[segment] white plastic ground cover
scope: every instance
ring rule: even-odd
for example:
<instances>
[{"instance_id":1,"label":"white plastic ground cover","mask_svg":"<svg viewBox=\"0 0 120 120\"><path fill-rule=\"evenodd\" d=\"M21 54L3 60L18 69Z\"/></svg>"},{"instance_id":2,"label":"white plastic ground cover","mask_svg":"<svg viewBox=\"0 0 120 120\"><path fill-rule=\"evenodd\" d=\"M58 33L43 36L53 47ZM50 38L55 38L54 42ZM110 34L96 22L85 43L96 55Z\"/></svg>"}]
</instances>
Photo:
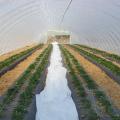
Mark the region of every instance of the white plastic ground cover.
<instances>
[{"instance_id":1,"label":"white plastic ground cover","mask_svg":"<svg viewBox=\"0 0 120 120\"><path fill-rule=\"evenodd\" d=\"M71 92L67 84L66 74L67 70L62 65L62 59L59 47L57 43L55 41L53 44L53 49L50 60L50 65L48 68L48 73L46 79L46 85L44 89L41 93L36 95L36 108L37 106L36 120L79 120L78 118L78 114L74 103L71 96Z\"/></svg>"}]
</instances>

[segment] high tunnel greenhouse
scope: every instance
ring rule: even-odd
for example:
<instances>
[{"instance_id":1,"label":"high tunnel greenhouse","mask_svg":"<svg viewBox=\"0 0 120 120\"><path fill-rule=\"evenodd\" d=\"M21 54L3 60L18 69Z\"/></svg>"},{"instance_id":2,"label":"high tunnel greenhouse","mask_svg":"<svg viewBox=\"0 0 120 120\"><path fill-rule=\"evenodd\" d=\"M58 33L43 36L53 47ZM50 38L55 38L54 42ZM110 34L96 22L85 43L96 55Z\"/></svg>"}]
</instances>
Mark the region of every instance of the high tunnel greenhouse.
<instances>
[{"instance_id":1,"label":"high tunnel greenhouse","mask_svg":"<svg viewBox=\"0 0 120 120\"><path fill-rule=\"evenodd\" d=\"M120 120L120 0L0 0L0 120Z\"/></svg>"}]
</instances>

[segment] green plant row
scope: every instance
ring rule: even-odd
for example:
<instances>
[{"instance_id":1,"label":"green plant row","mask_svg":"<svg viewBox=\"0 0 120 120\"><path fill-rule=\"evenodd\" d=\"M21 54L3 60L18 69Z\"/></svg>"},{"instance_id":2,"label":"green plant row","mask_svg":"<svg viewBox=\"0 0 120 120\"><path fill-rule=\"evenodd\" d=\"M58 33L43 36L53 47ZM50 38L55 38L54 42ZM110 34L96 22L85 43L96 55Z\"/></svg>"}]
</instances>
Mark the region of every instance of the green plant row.
<instances>
[{"instance_id":1,"label":"green plant row","mask_svg":"<svg viewBox=\"0 0 120 120\"><path fill-rule=\"evenodd\" d=\"M17 60L26 55L34 50L35 50L42 47L44 45L42 44L38 44L40 45L36 45L36 46L21 52L17 54L12 56L1 62L0 63L0 70L6 67L7 67Z\"/></svg>"},{"instance_id":2,"label":"green plant row","mask_svg":"<svg viewBox=\"0 0 120 120\"><path fill-rule=\"evenodd\" d=\"M26 113L27 113L27 109L31 102L34 95L34 91L37 85L40 81L40 78L41 74L45 67L48 62L48 58L50 54L52 48L51 45L50 45L48 49L47 50L47 51L44 55L43 60L42 58L41 65L40 63L34 74L29 78L30 80L29 79L29 83L28 85L23 93L21 93L20 98L17 105L13 111L12 116L12 120L23 120Z\"/></svg>"},{"instance_id":3,"label":"green plant row","mask_svg":"<svg viewBox=\"0 0 120 120\"><path fill-rule=\"evenodd\" d=\"M109 53L105 51L94 48L92 48L88 46L82 45L78 45L77 43L77 47L78 46L85 49L90 51L93 52L94 52L103 56L104 57L112 59L114 61L119 61L120 63L120 56L119 56L115 54Z\"/></svg>"},{"instance_id":4,"label":"green plant row","mask_svg":"<svg viewBox=\"0 0 120 120\"><path fill-rule=\"evenodd\" d=\"M119 76L120 76L120 68L116 65L111 62L112 61L108 61L91 53L84 50L73 45L70 45L70 47L74 48L74 49L88 57L99 64L103 65L104 66L107 68L115 74Z\"/></svg>"},{"instance_id":5,"label":"green plant row","mask_svg":"<svg viewBox=\"0 0 120 120\"><path fill-rule=\"evenodd\" d=\"M99 118L99 117L95 111L93 109L90 101L88 100L86 92L81 82L74 71L72 63L70 59L70 57L68 51L66 51L66 49L64 47L60 46L60 48L64 56L66 62L65 62L69 71L70 74L73 81L73 83L78 91L79 96L81 97L80 100L85 110L84 113L87 119L90 120L98 120Z\"/></svg>"},{"instance_id":6,"label":"green plant row","mask_svg":"<svg viewBox=\"0 0 120 120\"><path fill-rule=\"evenodd\" d=\"M48 48L47 48L36 58L35 62L30 65L26 70L18 79L19 80L16 80L15 86L14 84L11 88L10 87L6 93L2 102L0 105L0 114L2 117L2 112L3 114L5 108L7 105L8 104L13 100L15 96L19 91L21 87L24 83L27 79L28 80L31 75L32 77L33 72L34 74L33 70L35 70L38 66L42 60L44 56L48 51L50 48L49 46Z\"/></svg>"},{"instance_id":7,"label":"green plant row","mask_svg":"<svg viewBox=\"0 0 120 120\"><path fill-rule=\"evenodd\" d=\"M79 73L79 74L83 79L87 85L88 89L93 90L94 93L97 100L98 102L99 100L99 102L104 108L106 112L112 119L113 120L120 120L120 116L115 114L112 106L110 102L104 92L99 90L98 87L92 78L91 78L80 64L71 53L67 50L66 49L66 54L70 57L77 70Z\"/></svg>"}]
</instances>

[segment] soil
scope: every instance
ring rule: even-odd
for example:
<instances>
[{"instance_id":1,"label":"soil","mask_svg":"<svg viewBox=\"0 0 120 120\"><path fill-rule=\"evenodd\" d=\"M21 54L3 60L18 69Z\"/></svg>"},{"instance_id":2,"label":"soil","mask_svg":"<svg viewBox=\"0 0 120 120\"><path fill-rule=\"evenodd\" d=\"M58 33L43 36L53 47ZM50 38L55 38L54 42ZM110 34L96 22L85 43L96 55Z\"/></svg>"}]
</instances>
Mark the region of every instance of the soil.
<instances>
[{"instance_id":1,"label":"soil","mask_svg":"<svg viewBox=\"0 0 120 120\"><path fill-rule=\"evenodd\" d=\"M24 120L35 120L37 108L36 107L36 95L35 97L36 94L40 94L40 92L42 92L45 86L46 74L47 76L46 72L47 74L47 69L50 64L50 63L49 61L45 68L43 72L42 73L41 78L40 76L40 81L36 88L34 92L34 95L32 101L30 105L27 110L28 111L25 116ZM50 58L51 54L50 54L49 59L50 61Z\"/></svg>"},{"instance_id":2,"label":"soil","mask_svg":"<svg viewBox=\"0 0 120 120\"><path fill-rule=\"evenodd\" d=\"M99 116L101 120L111 120L109 116L105 113L102 112L97 103L97 101L94 95L93 96L93 92L92 90L88 90L88 88L87 88L85 83L84 82L83 78L81 78L79 74L74 65L73 64L73 68L76 74L78 74L77 76L81 82L85 90L87 95L87 99L91 102L92 107L94 110ZM78 112L79 120L84 120L82 119L86 120L87 118L86 119L85 114L87 114L83 107L82 103L81 102L81 98L78 94L78 90L77 90L75 85L74 85L71 77L68 71L67 75L68 85L72 93L72 97L75 104ZM65 64L63 60L64 66Z\"/></svg>"},{"instance_id":3,"label":"soil","mask_svg":"<svg viewBox=\"0 0 120 120\"><path fill-rule=\"evenodd\" d=\"M98 54L96 53L91 51L84 48L80 48L82 49L90 53L95 54L95 55L108 61L110 61L117 66L120 67L120 63L116 62L116 61L106 57L101 55L102 54ZM78 46L75 47L79 48Z\"/></svg>"},{"instance_id":4,"label":"soil","mask_svg":"<svg viewBox=\"0 0 120 120\"><path fill-rule=\"evenodd\" d=\"M37 44L31 44L33 45L29 45L18 49L4 54L2 55L0 55L0 62L3 61L8 58L14 55L26 50L35 46Z\"/></svg>"},{"instance_id":5,"label":"soil","mask_svg":"<svg viewBox=\"0 0 120 120\"><path fill-rule=\"evenodd\" d=\"M71 77L68 71L66 77L67 78L68 86L69 87L71 91L71 95L76 107L79 119L80 120L82 120L82 117L81 117L83 110L82 109L82 105L80 104L82 104L80 100L80 98L77 93L77 90L76 90L74 85L73 85ZM64 61L64 57L62 54L62 58L63 66L67 68Z\"/></svg>"},{"instance_id":6,"label":"soil","mask_svg":"<svg viewBox=\"0 0 120 120\"><path fill-rule=\"evenodd\" d=\"M34 53L35 51L39 49L39 48L36 49L30 52L25 55L24 55L12 63L8 66L0 70L0 77L6 73L6 72L11 70L15 68L18 64L26 59L28 58L26 57L28 57Z\"/></svg>"},{"instance_id":7,"label":"soil","mask_svg":"<svg viewBox=\"0 0 120 120\"><path fill-rule=\"evenodd\" d=\"M1 78L0 76L0 96L4 94L10 86L12 86L14 83L18 78L28 67L39 55L47 46L46 44L43 48L38 50L34 52L31 56L27 57L27 59L26 59L20 63L13 69L4 74Z\"/></svg>"},{"instance_id":8,"label":"soil","mask_svg":"<svg viewBox=\"0 0 120 120\"><path fill-rule=\"evenodd\" d=\"M103 89L103 91L105 91L108 96L109 96L116 107L120 108L120 92L117 91L120 91L120 87L119 84L112 79L102 70L97 66L89 61L89 60L86 59L76 51L71 48L67 46L65 46L74 56L80 63L86 71L92 78L101 89Z\"/></svg>"},{"instance_id":9,"label":"soil","mask_svg":"<svg viewBox=\"0 0 120 120\"><path fill-rule=\"evenodd\" d=\"M79 60L80 60L82 65L83 65L83 62L85 66L83 66L85 69L92 77L100 87L103 88L105 87L106 92L107 90L108 95L109 95L111 91L114 91L114 93L112 93L112 97L118 89L119 91L120 89L118 86L116 87L117 83L115 82L102 71L101 70L101 69L92 63L87 60L78 53L69 48L66 49L69 49L71 53L73 53L74 56ZM34 96L33 97L32 102L28 108L28 112L26 113L25 118L24 120L35 120L36 110L36 101L35 94L39 94L44 88L45 84L46 74L45 74L47 70L47 68L49 64L47 65L46 65L45 69L42 74L40 78L40 81L36 88L34 92ZM86 120L85 116L85 112L83 108L82 107L82 103L80 102L80 98L77 93L77 90L76 90L74 85L73 84L70 76L68 72L66 76L67 77L68 83L68 85L70 89L72 94L71 93L74 102L76 106L79 118L79 120ZM6 114L6 116L8 115L8 117L6 118L10 118L9 116L12 114L10 114L12 110L11 107L12 107L13 109L16 104L18 98L16 98L16 99L11 105L13 106L9 106L8 109L9 109ZM110 82L110 86L112 84L114 85L110 87L111 88L113 87L114 89L109 91L109 87L106 88L106 87L109 82ZM116 105L119 105L119 101L117 101ZM11 119L0 119L3 120L9 120ZM105 83L101 83L103 78L103 82L105 81ZM98 75L100 75L103 77L98 77ZM118 92L119 97L117 98L120 98L120 96ZM115 91L113 90L116 89L117 88L117 90ZM95 79L93 78L96 78L97 75L97 79ZM115 97L112 98L115 99ZM35 57L34 55L33 58ZM87 69L90 68L92 69ZM107 120L109 119L104 119ZM89 65L90 63L90 67ZM114 102L116 102L115 100ZM15 73L14 74L15 76ZM9 76L8 77L9 79Z\"/></svg>"},{"instance_id":10,"label":"soil","mask_svg":"<svg viewBox=\"0 0 120 120\"><path fill-rule=\"evenodd\" d=\"M46 74L47 70L48 65L47 65L40 78L40 81L36 88L34 92L34 95L32 101L32 102L29 107L27 111L28 111L26 115L25 114L25 119L23 120L35 120L36 112L37 111L36 106L36 95L35 97L36 94L40 94L40 92L44 89L45 85L46 76L45 72Z\"/></svg>"},{"instance_id":11,"label":"soil","mask_svg":"<svg viewBox=\"0 0 120 120\"><path fill-rule=\"evenodd\" d=\"M119 60L115 60L112 58L107 56L103 56L99 54L95 51L92 51L86 48L82 48L82 47L80 48L90 52L94 54L102 57L108 59L106 60L112 61L112 62L120 67L120 61ZM115 53L108 51L110 52L106 51L105 50L106 53L111 54L115 54ZM96 48L95 49L103 51L103 50ZM76 46L77 46L77 45L76 44ZM116 55L117 55L117 54L116 53ZM118 56L119 56L119 55L118 54Z\"/></svg>"},{"instance_id":12,"label":"soil","mask_svg":"<svg viewBox=\"0 0 120 120\"><path fill-rule=\"evenodd\" d=\"M79 119L80 120L82 120L81 113L81 109L83 112L81 105L80 106L81 103L79 99L79 95L78 97L77 92L76 90L74 85L73 87L73 84L69 74L67 72L66 78L67 76L68 83L69 89L70 87L72 97L76 107L78 113ZM28 109L28 113L26 115L24 120L35 120L36 110L36 100L35 96L34 96L31 104ZM45 84L46 74L45 75L48 65L45 69L45 70L42 75L40 79L41 81L37 86L35 92L35 94L40 94L40 93L44 88Z\"/></svg>"},{"instance_id":13,"label":"soil","mask_svg":"<svg viewBox=\"0 0 120 120\"><path fill-rule=\"evenodd\" d=\"M24 84L23 84L19 91L19 93L17 93L17 94L12 102L8 105L7 106L5 109L5 111L3 115L0 119L3 120L11 120L11 116L14 109L17 105L19 100L20 95L23 91L24 93L25 88L27 87L29 82L27 78ZM33 101L31 105L29 106L33 105L31 109L31 107L28 108L28 113L27 113L25 118L29 117L28 118L28 120L30 119L33 120L34 117L36 112L35 95L34 97L33 95L33 100L31 101ZM40 82L37 86L35 91L32 93L36 94L41 91L42 91L42 90L44 87L44 81L41 81L46 79L43 77L46 77L45 71L46 73L47 64L45 68L45 69L42 74L40 78ZM41 52L47 47L48 46L44 46L44 48Z\"/></svg>"},{"instance_id":14,"label":"soil","mask_svg":"<svg viewBox=\"0 0 120 120\"><path fill-rule=\"evenodd\" d=\"M100 64L93 60L89 57L84 54L80 53L78 53L88 60L100 68L102 69L100 70L103 70L108 76L114 80L119 84L120 84L120 76L115 74L110 70L106 67ZM118 64L117 66L119 67ZM98 55L97 54L97 56L98 56ZM100 57L100 56L99 55L99 57ZM102 58L103 58L103 57L102 56ZM105 58L104 57L104 59L105 59ZM109 60L108 59L108 61L109 61ZM116 63L115 64L116 66Z\"/></svg>"}]
</instances>

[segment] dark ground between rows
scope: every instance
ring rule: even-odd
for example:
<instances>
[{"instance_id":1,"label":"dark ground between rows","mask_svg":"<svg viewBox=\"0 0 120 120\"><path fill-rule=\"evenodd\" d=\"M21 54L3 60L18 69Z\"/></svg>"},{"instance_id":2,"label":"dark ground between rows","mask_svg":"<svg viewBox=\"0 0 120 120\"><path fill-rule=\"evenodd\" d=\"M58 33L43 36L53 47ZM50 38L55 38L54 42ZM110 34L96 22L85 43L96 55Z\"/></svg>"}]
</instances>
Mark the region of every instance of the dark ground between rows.
<instances>
[{"instance_id":1,"label":"dark ground between rows","mask_svg":"<svg viewBox=\"0 0 120 120\"><path fill-rule=\"evenodd\" d=\"M81 109L80 105L80 103L81 105L80 100L76 92L76 90L74 86L73 85L72 80L68 72L68 70L66 75L68 86L71 91L71 96L75 104L77 111L79 119L80 120L82 120L81 115ZM64 61L64 57L62 53L61 52L63 66L67 69L67 68Z\"/></svg>"},{"instance_id":2,"label":"dark ground between rows","mask_svg":"<svg viewBox=\"0 0 120 120\"><path fill-rule=\"evenodd\" d=\"M75 84L74 86L73 81L70 74L69 73L68 71L66 77L67 77L68 85L71 91L71 95L76 107L78 114L79 120L88 120L86 116L87 111L84 109L83 104L82 102L81 104L81 99L82 99L78 94L78 89L77 91ZM92 106L96 112L97 113L99 113L100 117L101 120L111 120L108 116L104 115L100 115L100 111L96 108L99 107L94 104L95 100L96 99L92 97L94 96L90 96L93 94L91 94L86 91L87 93L88 95L89 93L88 97L91 102ZM63 62L64 66L66 66L64 60ZM63 56L62 54L62 58L63 60ZM84 86L86 89L86 90L88 89Z\"/></svg>"},{"instance_id":3,"label":"dark ground between rows","mask_svg":"<svg viewBox=\"0 0 120 120\"><path fill-rule=\"evenodd\" d=\"M25 120L34 120L35 119L36 109L36 102L35 95L40 93L44 88L45 84L46 74L47 67L49 66L49 61L48 64L47 63L42 73L41 74L39 82L34 92L33 91L34 96L33 97L32 102L28 108L28 111L25 115ZM21 94L21 90L16 96L13 101L9 104L8 105L5 109L5 111L3 115L0 119L1 120L12 120L11 116L12 118L12 113L14 109L18 103L20 94ZM0 102L3 100L4 96L0 96Z\"/></svg>"},{"instance_id":4,"label":"dark ground between rows","mask_svg":"<svg viewBox=\"0 0 120 120\"><path fill-rule=\"evenodd\" d=\"M37 111L36 106L36 96L35 96L36 94L40 94L41 93L45 86L45 82L46 78L47 68L48 68L50 63L48 63L45 68L41 75L39 84L37 86L34 92L34 94L32 101L27 110L28 111L25 115L25 116L24 120L35 120L36 112ZM77 96L75 88L72 84L72 81L69 74L67 72L66 78L67 76L68 84L68 85L71 91L71 95L76 107L78 113L79 119L80 120L81 120L81 113L80 115L81 111L79 97ZM11 120L11 115L12 111L14 108L16 104L17 99L19 99L18 97L15 102L14 100L12 103L13 104L7 105L9 106L5 109L7 110L5 114L5 117L1 118L0 119L1 120ZM62 59L63 65L65 67L63 60Z\"/></svg>"},{"instance_id":5,"label":"dark ground between rows","mask_svg":"<svg viewBox=\"0 0 120 120\"><path fill-rule=\"evenodd\" d=\"M51 52L48 59L48 63L45 67L44 70L41 75L39 84L37 86L34 92L35 96L34 94L32 101L30 105L31 106L29 106L27 111L28 111L25 116L24 120L35 120L36 116L37 109L36 106L36 95L35 97L36 94L40 94L43 90L45 86L47 71L47 70L50 64L50 59L52 51Z\"/></svg>"},{"instance_id":6,"label":"dark ground between rows","mask_svg":"<svg viewBox=\"0 0 120 120\"><path fill-rule=\"evenodd\" d=\"M67 76L66 75L68 81L68 85L71 91L71 95L76 107L78 113L79 119L80 120L81 120L80 115L80 108L81 110L79 103L80 105L79 100L79 98L78 98L75 90L74 87L73 87L70 79L71 79L68 73ZM34 96L31 104L28 110L28 113L26 115L24 120L35 120L36 110L36 100L35 96ZM40 94L41 91L42 93L43 88L44 90L46 76L44 73L40 80L42 81L42 85L41 82L39 83L35 91L35 94Z\"/></svg>"},{"instance_id":7,"label":"dark ground between rows","mask_svg":"<svg viewBox=\"0 0 120 120\"><path fill-rule=\"evenodd\" d=\"M86 59L97 66L108 75L108 76L119 84L120 84L120 76L119 76L115 74L110 70L104 66L98 63L85 55L79 52L80 56L81 55Z\"/></svg>"},{"instance_id":8,"label":"dark ground between rows","mask_svg":"<svg viewBox=\"0 0 120 120\"><path fill-rule=\"evenodd\" d=\"M41 75L39 82L39 83L36 88L33 94L34 94L34 95L32 99L32 103L30 105L27 110L28 111L25 115L25 120L35 120L36 108L36 100L35 95L38 94L44 89L46 76L46 71L48 66L47 64L44 70ZM6 107L5 112L3 116L3 117L0 118L0 120L12 120L11 116L13 111L16 106L18 101L19 101L19 95L17 95L15 99ZM19 92L18 94L20 94Z\"/></svg>"},{"instance_id":9,"label":"dark ground between rows","mask_svg":"<svg viewBox=\"0 0 120 120\"><path fill-rule=\"evenodd\" d=\"M76 93L75 87L74 87L70 76L67 72L67 75L68 85L71 91L71 95L76 107L79 119L80 120L82 120L82 115L81 117L82 110L81 112L82 108L80 106L81 102L80 104L80 100L77 94Z\"/></svg>"},{"instance_id":10,"label":"dark ground between rows","mask_svg":"<svg viewBox=\"0 0 120 120\"><path fill-rule=\"evenodd\" d=\"M36 96L34 96L32 100L32 102L29 107L28 110L28 111L25 116L24 120L35 120L36 112L37 111L36 106ZM35 94L40 94L44 88L45 87L45 83L47 70L48 64L43 72L41 78L40 76L40 81L35 90L34 94L37 95Z\"/></svg>"},{"instance_id":11,"label":"dark ground between rows","mask_svg":"<svg viewBox=\"0 0 120 120\"><path fill-rule=\"evenodd\" d=\"M80 114L81 116L80 111L81 109L79 103L80 105L79 99L76 93L75 89L72 84L71 81L71 79L68 73L67 72L66 78L67 76L68 84L68 85L71 91L71 95L76 107L78 113L79 119L80 120L81 120L81 117ZM28 113L26 115L24 120L35 120L36 110L36 100L35 96L34 96L31 104L28 109ZM41 91L42 93L42 89L43 90L45 86L46 74L45 74L48 66L49 68L49 66L48 64L47 67L46 67L44 72L43 73L43 74L40 79L41 81L38 85L35 91L35 94L40 94ZM63 60L62 58L63 66L65 67ZM41 83L42 81L42 85Z\"/></svg>"},{"instance_id":12,"label":"dark ground between rows","mask_svg":"<svg viewBox=\"0 0 120 120\"><path fill-rule=\"evenodd\" d=\"M39 49L40 49L42 48L38 48L25 55L15 61L10 65L9 66L4 68L0 70L0 77L6 73L7 72L13 69L20 63L26 59L36 51Z\"/></svg>"}]
</instances>

